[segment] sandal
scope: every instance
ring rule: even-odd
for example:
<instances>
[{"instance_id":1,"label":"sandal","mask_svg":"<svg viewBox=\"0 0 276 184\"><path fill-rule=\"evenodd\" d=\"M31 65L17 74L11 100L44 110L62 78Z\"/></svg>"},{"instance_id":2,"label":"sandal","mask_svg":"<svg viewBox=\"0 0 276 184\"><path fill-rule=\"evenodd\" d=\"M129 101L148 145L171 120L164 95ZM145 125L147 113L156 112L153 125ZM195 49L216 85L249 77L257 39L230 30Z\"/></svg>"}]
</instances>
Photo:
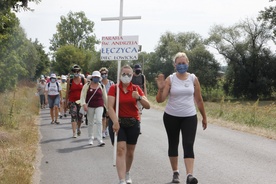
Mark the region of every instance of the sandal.
<instances>
[{"instance_id":1,"label":"sandal","mask_svg":"<svg viewBox=\"0 0 276 184\"><path fill-rule=\"evenodd\" d=\"M61 123L56 120L55 122L56 124L60 124Z\"/></svg>"}]
</instances>

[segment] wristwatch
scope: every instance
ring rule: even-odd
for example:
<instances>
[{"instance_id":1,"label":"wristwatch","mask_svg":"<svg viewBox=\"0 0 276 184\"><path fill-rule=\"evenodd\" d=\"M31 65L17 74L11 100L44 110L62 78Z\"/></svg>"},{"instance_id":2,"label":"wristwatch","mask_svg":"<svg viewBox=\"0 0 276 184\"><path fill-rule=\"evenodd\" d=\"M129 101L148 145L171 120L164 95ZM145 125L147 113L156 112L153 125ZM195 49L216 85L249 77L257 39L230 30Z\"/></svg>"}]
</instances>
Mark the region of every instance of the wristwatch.
<instances>
[{"instance_id":1,"label":"wristwatch","mask_svg":"<svg viewBox=\"0 0 276 184\"><path fill-rule=\"evenodd\" d=\"M137 100L138 101L140 101L142 98L142 96L139 96Z\"/></svg>"}]
</instances>

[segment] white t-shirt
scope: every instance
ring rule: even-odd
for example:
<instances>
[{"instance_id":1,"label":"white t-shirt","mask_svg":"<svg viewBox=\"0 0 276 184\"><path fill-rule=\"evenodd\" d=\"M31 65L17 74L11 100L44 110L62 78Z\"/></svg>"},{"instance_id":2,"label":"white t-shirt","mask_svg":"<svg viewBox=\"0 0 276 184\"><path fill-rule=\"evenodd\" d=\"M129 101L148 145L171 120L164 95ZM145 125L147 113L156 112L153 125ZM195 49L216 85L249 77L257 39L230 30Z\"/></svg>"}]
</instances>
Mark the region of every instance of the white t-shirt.
<instances>
[{"instance_id":1,"label":"white t-shirt","mask_svg":"<svg viewBox=\"0 0 276 184\"><path fill-rule=\"evenodd\" d=\"M57 95L60 93L58 92L62 90L61 84L60 86L60 83L56 82L52 83L53 82L50 82L46 84L45 91L48 91L48 95Z\"/></svg>"},{"instance_id":2,"label":"white t-shirt","mask_svg":"<svg viewBox=\"0 0 276 184\"><path fill-rule=\"evenodd\" d=\"M176 75L176 73L173 73L170 77L171 83L171 87L167 105L166 104L165 111L166 113L177 117L187 117L196 115L196 109L194 99L194 81L196 76L193 74L189 74L187 79L185 80L180 80Z\"/></svg>"}]
</instances>

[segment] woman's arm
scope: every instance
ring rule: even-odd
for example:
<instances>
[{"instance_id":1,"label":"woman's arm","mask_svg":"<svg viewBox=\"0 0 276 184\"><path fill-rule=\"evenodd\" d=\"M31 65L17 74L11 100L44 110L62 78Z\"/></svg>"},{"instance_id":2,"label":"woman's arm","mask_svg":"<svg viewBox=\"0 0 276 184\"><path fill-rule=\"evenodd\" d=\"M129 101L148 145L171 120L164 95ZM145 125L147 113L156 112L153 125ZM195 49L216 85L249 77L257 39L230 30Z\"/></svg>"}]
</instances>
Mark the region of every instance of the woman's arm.
<instances>
[{"instance_id":1,"label":"woman's arm","mask_svg":"<svg viewBox=\"0 0 276 184\"><path fill-rule=\"evenodd\" d=\"M163 74L159 74L157 80L156 78L158 89L158 91L156 97L157 102L160 103L164 102L169 94L171 85L170 77L167 77L165 81L164 80L164 76Z\"/></svg>"},{"instance_id":2,"label":"woman's arm","mask_svg":"<svg viewBox=\"0 0 276 184\"><path fill-rule=\"evenodd\" d=\"M204 131L207 127L207 119L204 106L203 97L202 99L200 84L197 78L196 77L194 83L195 87L195 91L194 93L195 103L196 103L199 110L202 116L202 124Z\"/></svg>"},{"instance_id":3,"label":"woman's arm","mask_svg":"<svg viewBox=\"0 0 276 184\"><path fill-rule=\"evenodd\" d=\"M115 103L115 98L114 96L110 96L109 94L108 99L108 106L107 110L108 108L109 118L112 120L113 124L113 131L117 133L118 132L120 127L118 117L117 118L116 113L114 109Z\"/></svg>"}]
</instances>

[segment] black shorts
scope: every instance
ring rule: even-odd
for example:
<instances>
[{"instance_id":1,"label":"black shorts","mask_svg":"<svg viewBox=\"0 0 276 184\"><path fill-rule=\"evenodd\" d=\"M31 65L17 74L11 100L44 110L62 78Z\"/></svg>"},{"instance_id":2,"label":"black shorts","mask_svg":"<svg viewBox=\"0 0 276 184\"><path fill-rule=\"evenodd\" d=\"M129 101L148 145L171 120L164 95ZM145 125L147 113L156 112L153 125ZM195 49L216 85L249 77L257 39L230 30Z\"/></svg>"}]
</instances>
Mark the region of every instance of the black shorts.
<instances>
[{"instance_id":1,"label":"black shorts","mask_svg":"<svg viewBox=\"0 0 276 184\"><path fill-rule=\"evenodd\" d=\"M140 121L137 121L137 124L134 125L130 127L125 128L121 127L120 128L118 133L117 142L124 141L128 144L136 145L138 138L140 134ZM114 142L114 136L113 127L113 123L110 118L108 124L109 133L112 144L113 146Z\"/></svg>"}]
</instances>

